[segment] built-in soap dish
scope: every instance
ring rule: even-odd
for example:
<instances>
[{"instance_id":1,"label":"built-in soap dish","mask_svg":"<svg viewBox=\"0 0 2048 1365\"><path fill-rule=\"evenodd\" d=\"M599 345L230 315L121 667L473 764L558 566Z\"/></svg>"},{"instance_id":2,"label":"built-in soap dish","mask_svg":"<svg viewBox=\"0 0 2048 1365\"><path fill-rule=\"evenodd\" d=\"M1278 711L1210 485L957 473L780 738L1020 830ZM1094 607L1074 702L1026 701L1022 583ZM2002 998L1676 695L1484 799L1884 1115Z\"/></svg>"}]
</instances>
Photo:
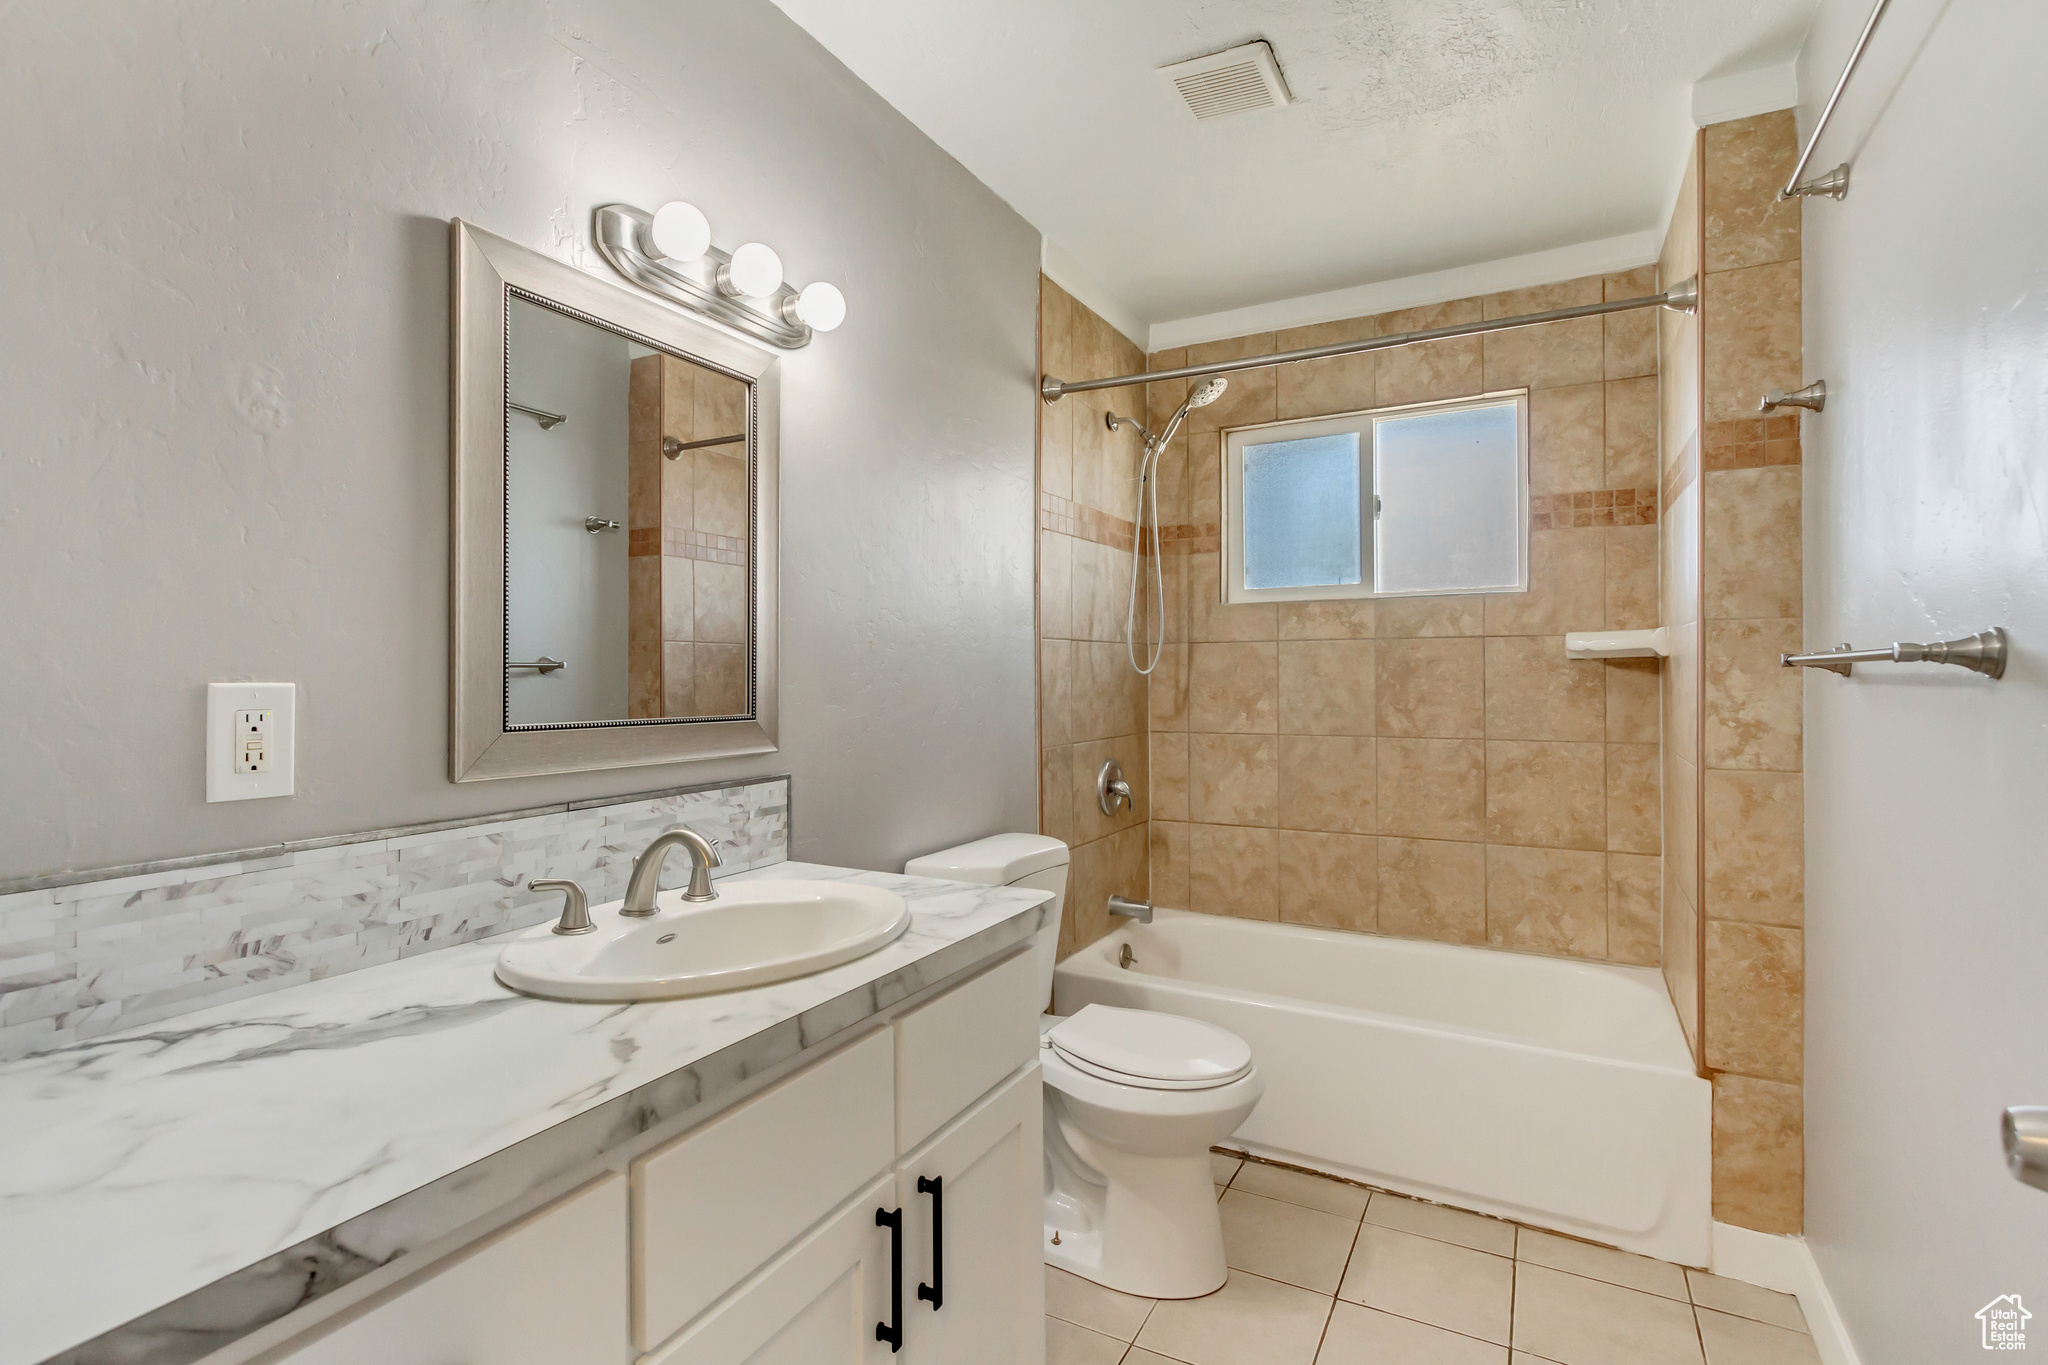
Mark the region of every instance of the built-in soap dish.
<instances>
[{"instance_id":1,"label":"built-in soap dish","mask_svg":"<svg viewBox=\"0 0 2048 1365\"><path fill-rule=\"evenodd\" d=\"M1619 631L1568 633L1565 640L1567 657L1578 659L1667 657L1669 653L1666 628L1659 627L1654 629Z\"/></svg>"}]
</instances>

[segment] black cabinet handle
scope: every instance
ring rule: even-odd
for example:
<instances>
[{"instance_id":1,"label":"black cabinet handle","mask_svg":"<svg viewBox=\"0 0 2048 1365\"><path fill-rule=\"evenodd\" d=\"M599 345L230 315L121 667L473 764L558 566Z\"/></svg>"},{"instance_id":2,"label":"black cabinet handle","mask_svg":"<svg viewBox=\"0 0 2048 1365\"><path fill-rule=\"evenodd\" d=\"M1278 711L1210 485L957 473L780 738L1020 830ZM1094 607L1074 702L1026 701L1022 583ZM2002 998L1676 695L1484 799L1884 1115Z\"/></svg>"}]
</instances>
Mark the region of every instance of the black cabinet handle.
<instances>
[{"instance_id":1,"label":"black cabinet handle","mask_svg":"<svg viewBox=\"0 0 2048 1365\"><path fill-rule=\"evenodd\" d=\"M919 1194L929 1194L932 1200L931 1235L933 1284L920 1283L917 1293L918 1299L929 1301L934 1312L942 1308L944 1289L943 1224L943 1177L919 1177L915 1185Z\"/></svg>"},{"instance_id":2,"label":"black cabinet handle","mask_svg":"<svg viewBox=\"0 0 2048 1365\"><path fill-rule=\"evenodd\" d=\"M875 1216L876 1225L891 1229L891 1308L892 1322L876 1324L876 1339L889 1344L893 1355L901 1350L903 1339L902 1308L902 1213L900 1209L893 1212L877 1208Z\"/></svg>"}]
</instances>

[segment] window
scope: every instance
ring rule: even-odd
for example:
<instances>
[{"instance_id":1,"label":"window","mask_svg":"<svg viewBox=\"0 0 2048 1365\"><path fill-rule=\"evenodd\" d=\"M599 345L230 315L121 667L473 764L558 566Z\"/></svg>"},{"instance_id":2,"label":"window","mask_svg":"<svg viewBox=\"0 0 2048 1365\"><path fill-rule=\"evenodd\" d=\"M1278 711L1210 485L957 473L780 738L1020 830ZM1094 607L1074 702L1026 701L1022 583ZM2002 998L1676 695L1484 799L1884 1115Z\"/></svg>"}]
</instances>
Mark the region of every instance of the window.
<instances>
[{"instance_id":1,"label":"window","mask_svg":"<svg viewBox=\"0 0 2048 1365\"><path fill-rule=\"evenodd\" d=\"M1224 433L1224 598L1238 602L1518 591L1527 587L1527 395L1513 393L1232 429Z\"/></svg>"}]
</instances>

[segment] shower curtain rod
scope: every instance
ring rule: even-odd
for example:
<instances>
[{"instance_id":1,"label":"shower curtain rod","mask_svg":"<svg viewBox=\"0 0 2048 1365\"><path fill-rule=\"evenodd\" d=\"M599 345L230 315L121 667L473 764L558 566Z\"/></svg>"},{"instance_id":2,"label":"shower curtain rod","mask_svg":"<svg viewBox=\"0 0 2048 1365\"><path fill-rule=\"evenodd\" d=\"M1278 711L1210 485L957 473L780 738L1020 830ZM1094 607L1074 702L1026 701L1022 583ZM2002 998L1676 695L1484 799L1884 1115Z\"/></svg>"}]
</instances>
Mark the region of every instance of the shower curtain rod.
<instances>
[{"instance_id":1,"label":"shower curtain rod","mask_svg":"<svg viewBox=\"0 0 2048 1365\"><path fill-rule=\"evenodd\" d=\"M1543 312L1338 343L1276 354L1225 360L1158 371L1070 382L1048 375L1041 377L1041 396L1048 405L1068 394L1146 383L1195 378L1349 355L1439 340L1662 306L1688 315L1698 311L1697 278L1689 278L1654 296L1549 310Z\"/></svg>"}]
</instances>

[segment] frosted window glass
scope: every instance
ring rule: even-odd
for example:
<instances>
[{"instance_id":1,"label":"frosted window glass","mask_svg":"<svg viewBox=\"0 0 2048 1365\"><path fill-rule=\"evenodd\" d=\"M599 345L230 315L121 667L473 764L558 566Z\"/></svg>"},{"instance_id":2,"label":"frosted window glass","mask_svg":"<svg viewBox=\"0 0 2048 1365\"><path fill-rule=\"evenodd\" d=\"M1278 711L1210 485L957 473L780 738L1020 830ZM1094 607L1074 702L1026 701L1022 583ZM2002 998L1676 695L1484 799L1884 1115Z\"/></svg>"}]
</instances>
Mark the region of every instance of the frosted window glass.
<instances>
[{"instance_id":1,"label":"frosted window glass","mask_svg":"<svg viewBox=\"0 0 2048 1365\"><path fill-rule=\"evenodd\" d=\"M1375 432L1376 488L1381 501L1376 532L1376 592L1387 593L1496 589L1519 587L1520 475L1516 404L1379 419Z\"/></svg>"},{"instance_id":2,"label":"frosted window glass","mask_svg":"<svg viewBox=\"0 0 2048 1365\"><path fill-rule=\"evenodd\" d=\"M1244 587L1258 589L1360 584L1362 571L1361 476L1358 432L1347 432L1243 447L1243 533Z\"/></svg>"}]
</instances>

